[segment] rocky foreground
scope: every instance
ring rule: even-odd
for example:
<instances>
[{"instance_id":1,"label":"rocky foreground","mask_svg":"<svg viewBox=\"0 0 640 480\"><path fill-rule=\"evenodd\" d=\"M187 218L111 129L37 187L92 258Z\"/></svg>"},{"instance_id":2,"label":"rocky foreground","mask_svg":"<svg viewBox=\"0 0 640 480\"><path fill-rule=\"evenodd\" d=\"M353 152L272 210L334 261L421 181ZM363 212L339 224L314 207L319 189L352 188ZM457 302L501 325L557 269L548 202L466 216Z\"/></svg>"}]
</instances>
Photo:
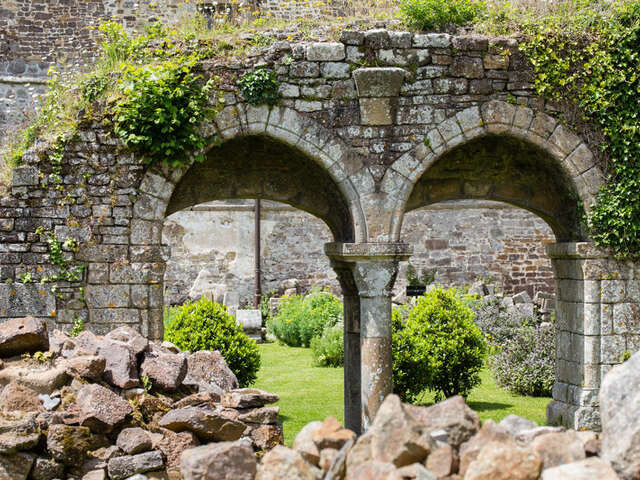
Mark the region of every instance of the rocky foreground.
<instances>
[{"instance_id":1,"label":"rocky foreground","mask_svg":"<svg viewBox=\"0 0 640 480\"><path fill-rule=\"evenodd\" d=\"M237 468L236 457L246 455L252 459L254 471L257 456L283 442L282 426L279 422L279 407L267 405L277 402L278 396L255 389L239 389L236 377L218 351L181 352L173 344L150 342L131 328L121 327L101 337L86 331L74 338L56 330L49 338L45 322L29 317L0 324L0 438L0 480L25 480L80 479L84 480L234 478L234 476L206 477L197 459L199 455L211 456L216 450Z\"/></svg>"},{"instance_id":2,"label":"rocky foreground","mask_svg":"<svg viewBox=\"0 0 640 480\"><path fill-rule=\"evenodd\" d=\"M254 389L238 389L237 381L219 352L180 352L173 344L149 342L131 328L119 328L102 337L85 331L74 339L56 330L49 339L45 324L31 317L0 323L0 386L0 480L125 480L165 479L176 480L512 480L631 480L640 478L640 353L611 371L604 380L601 393L603 433L570 431L560 427L541 426L513 414L497 424L489 419L483 423L459 396L430 407L418 407L402 403L396 395L388 395L369 430L358 438L333 418L307 424L297 436L291 449L283 446L278 407L266 406L277 401L278 396Z\"/></svg>"}]
</instances>

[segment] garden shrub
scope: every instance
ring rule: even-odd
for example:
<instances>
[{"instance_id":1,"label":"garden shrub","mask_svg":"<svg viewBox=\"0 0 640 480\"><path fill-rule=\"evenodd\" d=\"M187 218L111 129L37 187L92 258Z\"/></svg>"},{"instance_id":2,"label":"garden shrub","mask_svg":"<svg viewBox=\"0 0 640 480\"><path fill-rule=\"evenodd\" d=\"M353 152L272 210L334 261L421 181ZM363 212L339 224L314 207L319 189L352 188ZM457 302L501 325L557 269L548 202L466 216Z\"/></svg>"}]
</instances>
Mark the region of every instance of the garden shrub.
<instances>
[{"instance_id":1,"label":"garden shrub","mask_svg":"<svg viewBox=\"0 0 640 480\"><path fill-rule=\"evenodd\" d=\"M554 330L553 326L544 325L542 326L522 326L515 331L515 335L503 343L500 351L489 358L489 364L498 384L512 392L517 394L535 396L550 396L555 379L555 351Z\"/></svg>"},{"instance_id":2,"label":"garden shrub","mask_svg":"<svg viewBox=\"0 0 640 480\"><path fill-rule=\"evenodd\" d=\"M458 296L455 288L449 289L436 288L418 299L417 303L409 312L406 320L402 318L402 313L399 309L394 312L392 321L393 335L393 355L394 391L406 400L413 401L426 389L434 390L438 396L450 397L459 394L465 396L480 382L479 373L482 367L486 348L482 333L475 324L473 312Z\"/></svg>"},{"instance_id":3,"label":"garden shrub","mask_svg":"<svg viewBox=\"0 0 640 480\"><path fill-rule=\"evenodd\" d=\"M334 325L342 319L343 311L343 306L339 299L328 292L315 292L307 296L293 295L285 298L280 306L278 314L271 318L268 324L269 331L275 335L278 340L287 345L297 347L309 347L313 337L321 335L325 327Z\"/></svg>"},{"instance_id":4,"label":"garden shrub","mask_svg":"<svg viewBox=\"0 0 640 480\"><path fill-rule=\"evenodd\" d=\"M539 323L535 318L525 316L515 311L508 311L501 304L499 298L484 298L473 301L470 305L475 315L475 322L484 335L487 343L493 352L501 347L506 342L512 340L523 326Z\"/></svg>"},{"instance_id":5,"label":"garden shrub","mask_svg":"<svg viewBox=\"0 0 640 480\"><path fill-rule=\"evenodd\" d=\"M261 363L259 351L256 342L245 335L242 326L238 324L233 316L228 315L226 308L206 298L202 298L195 302L187 303L173 311L174 316L165 333L165 338L183 350L193 352L204 350L218 350L225 359L229 367L235 374L241 387L246 387L254 382Z\"/></svg>"},{"instance_id":6,"label":"garden shrub","mask_svg":"<svg viewBox=\"0 0 640 480\"><path fill-rule=\"evenodd\" d=\"M341 367L344 363L344 324L340 322L333 325L327 325L321 335L311 338L311 345L313 363L318 366Z\"/></svg>"},{"instance_id":7,"label":"garden shrub","mask_svg":"<svg viewBox=\"0 0 640 480\"><path fill-rule=\"evenodd\" d=\"M486 9L485 1L477 0L403 0L400 5L400 13L405 23L411 28L422 31L438 29L449 26L463 25L472 22L481 13Z\"/></svg>"}]
</instances>

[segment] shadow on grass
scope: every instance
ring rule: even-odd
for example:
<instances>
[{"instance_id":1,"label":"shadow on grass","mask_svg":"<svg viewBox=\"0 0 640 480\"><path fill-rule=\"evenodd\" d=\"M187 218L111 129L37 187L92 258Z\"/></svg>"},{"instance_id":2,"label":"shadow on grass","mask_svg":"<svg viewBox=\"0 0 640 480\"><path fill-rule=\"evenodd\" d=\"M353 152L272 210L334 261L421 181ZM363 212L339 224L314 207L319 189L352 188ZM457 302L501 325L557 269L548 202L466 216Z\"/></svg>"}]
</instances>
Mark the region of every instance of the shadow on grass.
<instances>
[{"instance_id":1,"label":"shadow on grass","mask_svg":"<svg viewBox=\"0 0 640 480\"><path fill-rule=\"evenodd\" d=\"M468 402L469 407L478 412L496 411L505 410L515 407L513 404L499 403L494 402L472 401Z\"/></svg>"}]
</instances>

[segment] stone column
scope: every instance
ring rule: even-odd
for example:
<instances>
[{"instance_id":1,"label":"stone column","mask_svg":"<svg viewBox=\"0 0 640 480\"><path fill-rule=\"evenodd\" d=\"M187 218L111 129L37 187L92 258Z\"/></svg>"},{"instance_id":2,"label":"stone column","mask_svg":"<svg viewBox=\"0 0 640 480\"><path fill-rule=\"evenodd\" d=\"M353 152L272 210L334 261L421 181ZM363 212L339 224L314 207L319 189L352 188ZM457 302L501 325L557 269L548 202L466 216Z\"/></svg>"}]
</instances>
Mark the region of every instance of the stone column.
<instances>
[{"instance_id":1,"label":"stone column","mask_svg":"<svg viewBox=\"0 0 640 480\"><path fill-rule=\"evenodd\" d=\"M350 264L336 260L332 260L332 267L336 271L342 289L344 309L344 398L345 426L358 434L361 434L361 377L360 358L361 354L360 343L360 300Z\"/></svg>"},{"instance_id":2,"label":"stone column","mask_svg":"<svg viewBox=\"0 0 640 480\"><path fill-rule=\"evenodd\" d=\"M400 261L408 259L411 254L411 248L405 244L334 244L325 245L325 251L341 276L353 280L351 287L357 289L359 308L359 317L356 322L354 309L356 302L351 295L345 306L345 346L349 351L345 350L345 416L347 425L357 431L366 431L384 399L392 390L391 309L392 290ZM355 327L359 324L359 358L355 351L356 336ZM355 404L357 397L353 388L360 384L359 406ZM346 327L348 315L350 326Z\"/></svg>"},{"instance_id":3,"label":"stone column","mask_svg":"<svg viewBox=\"0 0 640 480\"><path fill-rule=\"evenodd\" d=\"M600 423L598 395L602 377L614 365L621 362L626 350L632 353L640 349L640 293L639 266L631 262L616 261L610 255L588 243L549 244L546 251L551 259L555 274L557 290L556 331L556 379L553 391L553 400L547 408L547 418L550 423L561 424L577 429L599 429Z\"/></svg>"}]
</instances>

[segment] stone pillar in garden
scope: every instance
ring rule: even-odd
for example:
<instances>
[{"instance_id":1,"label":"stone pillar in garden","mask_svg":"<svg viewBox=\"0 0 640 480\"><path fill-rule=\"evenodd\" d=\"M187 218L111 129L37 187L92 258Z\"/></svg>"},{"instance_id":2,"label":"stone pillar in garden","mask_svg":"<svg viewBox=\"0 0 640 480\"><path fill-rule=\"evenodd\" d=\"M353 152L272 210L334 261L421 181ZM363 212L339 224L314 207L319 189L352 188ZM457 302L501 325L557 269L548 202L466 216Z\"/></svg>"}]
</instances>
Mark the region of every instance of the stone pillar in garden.
<instances>
[{"instance_id":1,"label":"stone pillar in garden","mask_svg":"<svg viewBox=\"0 0 640 480\"><path fill-rule=\"evenodd\" d=\"M553 264L557 286L557 307L555 320L556 336L556 379L553 391L553 400L547 408L547 421L581 429L600 429L600 417L598 396L602 378L614 365L623 361L627 352L636 352L640 347L640 267L632 262L615 260L610 253L600 250L590 243L559 243L547 245L547 252Z\"/></svg>"},{"instance_id":2,"label":"stone pillar in garden","mask_svg":"<svg viewBox=\"0 0 640 480\"><path fill-rule=\"evenodd\" d=\"M400 261L407 260L411 254L411 247L406 244L396 243L364 243L358 244L330 243L324 247L341 279L351 277L353 281L352 285L357 289L357 299L352 295L345 295L345 421L347 426L356 431L366 431L385 397L392 392L392 334L391 330L392 292ZM352 393L353 386L360 384L360 403L357 407L354 403L356 395ZM360 354L356 355L356 331L359 326L359 346ZM358 319L354 308L359 303Z\"/></svg>"}]
</instances>

